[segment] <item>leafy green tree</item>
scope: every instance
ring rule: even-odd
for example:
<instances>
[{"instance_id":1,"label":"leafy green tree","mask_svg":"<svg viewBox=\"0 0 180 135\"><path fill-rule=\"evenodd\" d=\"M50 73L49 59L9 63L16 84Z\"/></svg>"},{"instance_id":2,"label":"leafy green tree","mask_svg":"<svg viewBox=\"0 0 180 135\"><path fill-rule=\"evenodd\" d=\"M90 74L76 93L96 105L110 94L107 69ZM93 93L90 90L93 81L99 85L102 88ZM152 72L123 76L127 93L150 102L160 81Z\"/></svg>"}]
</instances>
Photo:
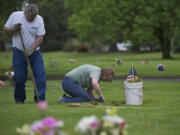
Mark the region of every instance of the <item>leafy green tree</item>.
<instances>
[{"instance_id":1,"label":"leafy green tree","mask_svg":"<svg viewBox=\"0 0 180 135\"><path fill-rule=\"evenodd\" d=\"M148 0L140 1L142 0L138 0L135 2L139 2L139 6L143 9L138 11L140 12L135 16L133 29L132 35L136 36L134 37L139 37L139 39L143 40L147 40L151 41L156 42L161 46L162 56L163 59L167 59L171 58L171 55L170 55L172 43L173 40L179 30L180 26L179 21L180 23L180 15L179 17L180 10L180 6L178 1L176 0Z\"/></svg>"},{"instance_id":2,"label":"leafy green tree","mask_svg":"<svg viewBox=\"0 0 180 135\"><path fill-rule=\"evenodd\" d=\"M44 42L41 48L44 51L52 51L61 50L64 46L68 39L69 38L72 36L72 31L68 30L67 25L67 19L70 13L64 8L64 0L53 0L52 2L48 0L44 0L39 3L39 11L43 18L45 23L46 33L44 40Z\"/></svg>"},{"instance_id":3,"label":"leafy green tree","mask_svg":"<svg viewBox=\"0 0 180 135\"><path fill-rule=\"evenodd\" d=\"M131 40L134 46L139 46L144 44L151 45L155 45L157 44L161 46L162 56L163 59L167 59L172 58L170 54L172 41L176 35L177 31L179 31L180 23L179 25L180 20L179 15L180 11L179 2L178 0L135 0L137 1L128 0L78 0L81 2L77 2L77 0L67 0L66 6L72 9L73 14L69 19L70 28L74 29L80 39L94 43L100 42L103 43L107 42L114 46L117 41L127 40Z\"/></svg>"},{"instance_id":4,"label":"leafy green tree","mask_svg":"<svg viewBox=\"0 0 180 135\"><path fill-rule=\"evenodd\" d=\"M17 10L21 10L22 1L24 0L0 0L0 50L4 50L4 46L6 41L9 40L11 40L5 36L4 37L3 31L2 29L5 23L12 12Z\"/></svg>"},{"instance_id":5,"label":"leafy green tree","mask_svg":"<svg viewBox=\"0 0 180 135\"><path fill-rule=\"evenodd\" d=\"M70 28L75 30L80 40L87 41L98 44L99 42L102 43L107 43L111 45L111 49L114 51L116 50L115 43L120 39L121 33L120 28L119 30L118 23L119 23L114 16L116 16L117 11L116 10L116 5L115 1L103 0L97 0L99 1L93 0L82 0L78 3L74 0L71 0L67 1L66 5L72 9L73 15L69 18Z\"/></svg>"}]
</instances>

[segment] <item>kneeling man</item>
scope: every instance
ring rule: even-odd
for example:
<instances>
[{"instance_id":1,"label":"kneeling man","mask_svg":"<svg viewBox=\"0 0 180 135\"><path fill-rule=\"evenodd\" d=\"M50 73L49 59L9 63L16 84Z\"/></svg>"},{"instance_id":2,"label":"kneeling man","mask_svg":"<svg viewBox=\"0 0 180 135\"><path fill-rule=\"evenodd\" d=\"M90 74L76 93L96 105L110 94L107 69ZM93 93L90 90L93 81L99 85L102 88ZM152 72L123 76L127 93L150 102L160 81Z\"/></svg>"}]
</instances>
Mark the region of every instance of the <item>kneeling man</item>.
<instances>
[{"instance_id":1,"label":"kneeling man","mask_svg":"<svg viewBox=\"0 0 180 135\"><path fill-rule=\"evenodd\" d=\"M67 103L68 102L89 102L93 100L100 102L105 102L105 99L103 95L100 87L99 84L100 81L104 81L111 82L113 79L115 75L115 73L113 69L111 68L101 68L93 65L87 64L85 64L74 69L66 74L62 81L62 90L69 95L64 94L58 101L58 103L62 103L63 102ZM95 90L99 97L97 98L93 93L93 89Z\"/></svg>"}]
</instances>

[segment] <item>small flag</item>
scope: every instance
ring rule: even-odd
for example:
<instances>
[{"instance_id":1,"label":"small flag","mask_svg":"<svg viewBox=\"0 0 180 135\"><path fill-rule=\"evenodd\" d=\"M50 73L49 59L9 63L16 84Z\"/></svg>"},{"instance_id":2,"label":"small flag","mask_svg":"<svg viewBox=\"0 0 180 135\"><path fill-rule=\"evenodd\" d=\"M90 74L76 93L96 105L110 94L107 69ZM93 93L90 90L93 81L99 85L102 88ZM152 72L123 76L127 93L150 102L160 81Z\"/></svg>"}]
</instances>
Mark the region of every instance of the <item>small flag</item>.
<instances>
[{"instance_id":1,"label":"small flag","mask_svg":"<svg viewBox=\"0 0 180 135\"><path fill-rule=\"evenodd\" d=\"M126 80L127 82L129 80L133 80L138 79L136 71L132 65L131 68Z\"/></svg>"}]
</instances>

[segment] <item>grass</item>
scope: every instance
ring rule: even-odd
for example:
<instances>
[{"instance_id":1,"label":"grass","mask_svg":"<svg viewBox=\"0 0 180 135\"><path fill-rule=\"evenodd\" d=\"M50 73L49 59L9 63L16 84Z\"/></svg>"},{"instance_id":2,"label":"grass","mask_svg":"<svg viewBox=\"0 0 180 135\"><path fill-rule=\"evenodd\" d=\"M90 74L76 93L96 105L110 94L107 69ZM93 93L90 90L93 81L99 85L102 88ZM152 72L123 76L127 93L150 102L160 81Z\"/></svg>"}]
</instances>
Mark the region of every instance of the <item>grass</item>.
<instances>
[{"instance_id":1,"label":"grass","mask_svg":"<svg viewBox=\"0 0 180 135\"><path fill-rule=\"evenodd\" d=\"M128 73L131 65L135 65L134 66L137 72L141 77L150 76L161 76L159 77L168 76L180 76L180 71L179 73L180 65L180 54L172 54L172 55L174 59L170 60L162 60L161 57L161 53L143 53L139 54L131 53L105 53L101 54L95 53L78 53L72 52L74 53L56 52L50 52L48 53L43 53L43 55L45 66L46 74L48 78L52 77L61 78L69 71L78 66L84 64L92 64L101 67L111 67L115 70L116 74L116 77L122 77L127 76ZM9 70L13 70L9 67L12 65L11 53L10 51L9 55L7 59L7 54L1 52L0 62L1 60L0 69L0 76L3 77L5 72ZM165 65L165 70L167 71L161 72L157 71L156 67L159 63ZM118 65L115 59L117 58L120 59L120 57L124 61L123 65ZM140 62L146 60L150 60L150 64L140 64ZM74 59L76 62L72 64L72 63L69 62L69 59ZM53 62L57 64L55 66L51 66L52 61Z\"/></svg>"},{"instance_id":2,"label":"grass","mask_svg":"<svg viewBox=\"0 0 180 135\"><path fill-rule=\"evenodd\" d=\"M60 78L64 76L65 73L78 66L84 64L91 64L103 67L112 67L116 72L117 77L127 76L131 65L133 64L137 72L141 77L150 76L158 77L159 76L176 76L180 77L180 54L172 54L174 59L170 60L161 60L161 53L145 53L141 54L123 53L105 53L101 54L93 53L75 53L53 52L48 53L43 53L43 55L47 77L58 77L60 81L47 81L47 85L48 89L46 93L46 98L49 104L49 106L45 113L45 116L51 116L61 118L65 124L64 131L68 132L71 135L79 135L79 132L75 131L74 128L78 121L85 116L95 115L100 117L105 113L105 108L73 108L67 107L67 104L56 104L57 99L64 93L60 89L61 83ZM180 90L179 82L144 82L143 104L139 106L125 105L125 95L122 81L114 81L111 83L100 83L103 93L106 99L105 104L98 104L101 105L115 105L129 108L118 108L118 115L126 120L129 126L128 131L129 135L180 135ZM14 92L8 81L5 81L6 85L5 87L0 87L0 135L17 135L16 130L17 127L21 127L24 123L30 124L35 121L42 118L42 113L38 110L36 105L33 101L33 86L31 81L26 82L26 93L27 97L25 105L18 105L14 104L13 94ZM1 52L0 63L0 77L4 77L4 73L9 70L13 70L10 67L12 61L10 52L8 58L6 53ZM159 64L164 64L166 70L162 72L157 71L156 66ZM117 65L115 58L122 58L124 62L123 65ZM141 64L139 63L144 60L150 60L150 64ZM75 59L76 63L70 63L68 59ZM51 66L51 62L55 62L57 66Z\"/></svg>"},{"instance_id":3,"label":"grass","mask_svg":"<svg viewBox=\"0 0 180 135\"><path fill-rule=\"evenodd\" d=\"M138 106L126 105L125 102L125 96L123 86L123 82L118 81L114 81L111 83L100 83L103 92L106 99L106 103L101 105L116 105L125 107L129 108L118 108L118 115L126 120L129 126L128 131L128 135L179 135L180 133L180 91L180 87L179 82L144 82L143 105ZM13 95L13 88L9 86L9 82L5 81L6 85L5 87L0 87L0 135L17 135L16 131L16 127L21 127L24 123L30 124L36 120L41 119L41 112L37 108L33 101L33 89L32 82L28 81L26 86L27 88L26 92L27 96L26 103L25 105L18 105L14 104ZM77 123L82 117L86 116L95 115L99 117L103 115L105 111L105 108L94 108L90 107L80 108L75 108L67 107L67 104L56 104L57 99L62 95L62 91L60 89L61 81L47 81L47 85L48 89L46 95L49 106L46 111L44 115L60 118L64 121L65 125L66 126L62 129L67 132L71 135L79 135L79 132L75 131L74 128Z\"/></svg>"}]
</instances>

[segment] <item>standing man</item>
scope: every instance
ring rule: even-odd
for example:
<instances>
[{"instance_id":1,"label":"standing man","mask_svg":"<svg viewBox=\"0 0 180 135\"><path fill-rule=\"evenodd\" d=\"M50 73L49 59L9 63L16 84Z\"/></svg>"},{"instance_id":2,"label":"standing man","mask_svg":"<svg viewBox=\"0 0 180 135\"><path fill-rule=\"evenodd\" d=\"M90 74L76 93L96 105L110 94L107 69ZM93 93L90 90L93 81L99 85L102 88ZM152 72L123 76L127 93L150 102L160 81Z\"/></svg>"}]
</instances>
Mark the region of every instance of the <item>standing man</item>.
<instances>
[{"instance_id":1,"label":"standing man","mask_svg":"<svg viewBox=\"0 0 180 135\"><path fill-rule=\"evenodd\" d=\"M8 19L3 29L5 32L12 35L13 49L13 60L14 76L15 86L14 95L15 103L18 104L24 104L25 98L26 100L25 84L27 80L27 69L28 65L26 59L24 55L28 56L33 72L35 79L35 80L37 87L40 100L45 100L46 81L44 65L42 57L40 50L40 46L43 41L43 36L45 35L45 31L43 18L39 15L38 14L38 9L36 5L34 4L30 4L25 8L25 12L21 11L13 12ZM26 49L24 51L19 32L21 32L24 43ZM34 101L37 102L38 100L35 93L34 94Z\"/></svg>"},{"instance_id":2,"label":"standing man","mask_svg":"<svg viewBox=\"0 0 180 135\"><path fill-rule=\"evenodd\" d=\"M105 102L105 98L104 98L103 94L99 85L100 80L102 81L111 82L115 75L115 73L113 69L111 68L102 68L102 69L98 67L93 65L86 64L81 66L80 66L67 73L62 81L62 89L69 95L68 97L65 93L58 101L58 103L66 102L89 102L93 100L101 102ZM99 97L98 98L94 95L93 90L93 89L95 90ZM87 91L85 90L86 88L87 90Z\"/></svg>"}]
</instances>

